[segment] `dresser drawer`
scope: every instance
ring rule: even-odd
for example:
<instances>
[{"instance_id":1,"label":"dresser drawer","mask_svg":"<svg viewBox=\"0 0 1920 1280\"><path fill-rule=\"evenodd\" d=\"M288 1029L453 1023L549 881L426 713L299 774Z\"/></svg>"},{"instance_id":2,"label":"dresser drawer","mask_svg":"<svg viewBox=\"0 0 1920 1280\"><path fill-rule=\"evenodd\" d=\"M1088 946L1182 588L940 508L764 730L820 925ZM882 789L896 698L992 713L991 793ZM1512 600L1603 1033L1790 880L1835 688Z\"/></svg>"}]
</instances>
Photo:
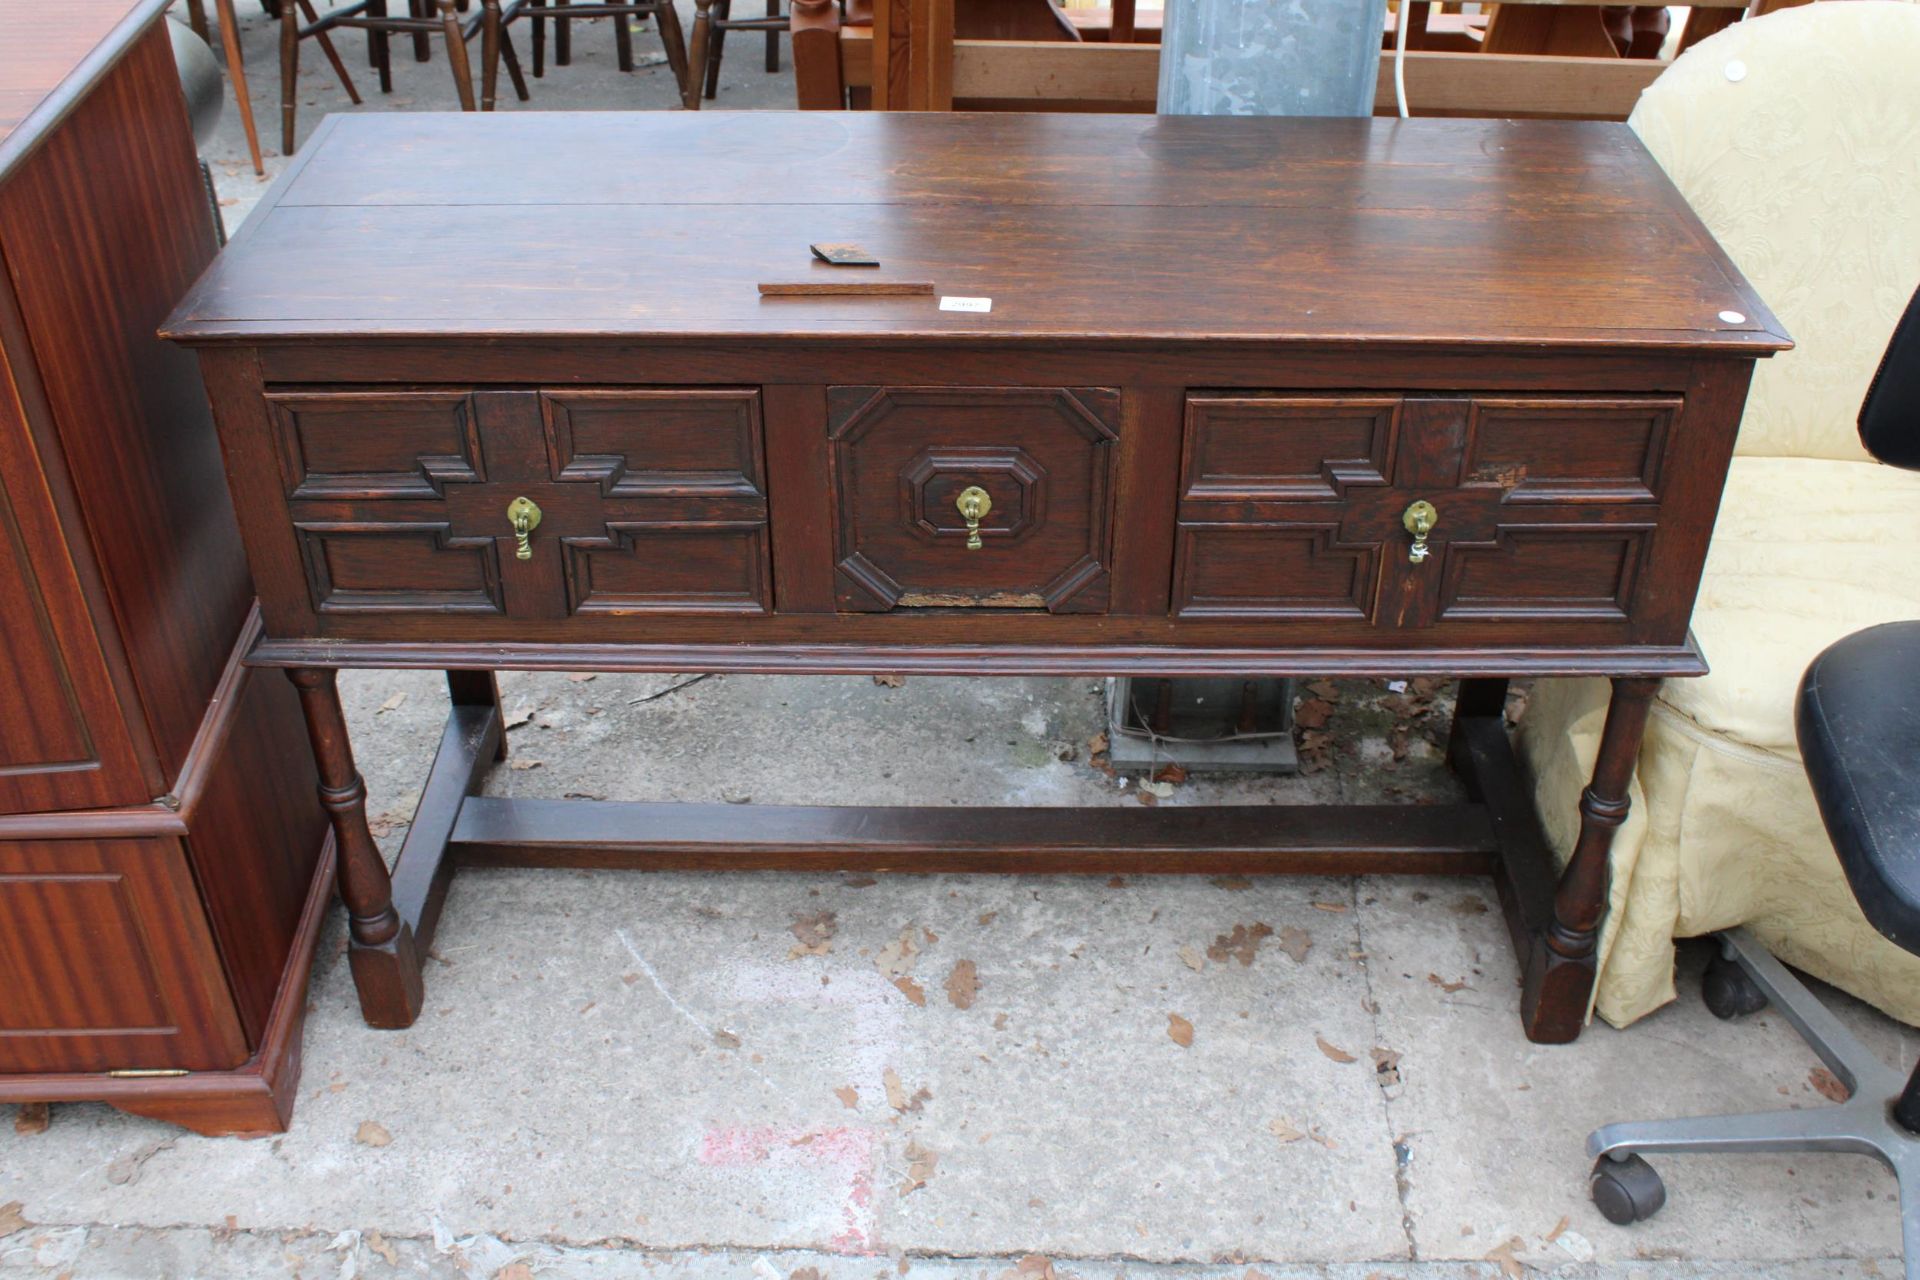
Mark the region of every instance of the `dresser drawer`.
<instances>
[{"instance_id":1,"label":"dresser drawer","mask_svg":"<svg viewBox=\"0 0 1920 1280\"><path fill-rule=\"evenodd\" d=\"M277 390L267 396L288 510L312 610L323 615L411 613L537 619L621 613L765 613L771 606L761 414L757 389L367 390L329 388ZM529 513L524 541L513 517Z\"/></svg>"},{"instance_id":2,"label":"dresser drawer","mask_svg":"<svg viewBox=\"0 0 1920 1280\"><path fill-rule=\"evenodd\" d=\"M1476 621L1630 623L1648 592L1652 541L1660 523L1668 451L1683 404L1680 396L1429 396L1222 393L1192 395L1187 399L1173 605L1177 617L1273 621L1336 619L1385 627L1418 628ZM1430 529L1416 533L1424 511Z\"/></svg>"},{"instance_id":3,"label":"dresser drawer","mask_svg":"<svg viewBox=\"0 0 1920 1280\"><path fill-rule=\"evenodd\" d=\"M1109 594L1109 471L1119 418L1119 393L1101 388L863 387L829 388L828 411L836 519L836 597L842 611L873 611L937 607L981 607L1083 613L1106 612Z\"/></svg>"}]
</instances>

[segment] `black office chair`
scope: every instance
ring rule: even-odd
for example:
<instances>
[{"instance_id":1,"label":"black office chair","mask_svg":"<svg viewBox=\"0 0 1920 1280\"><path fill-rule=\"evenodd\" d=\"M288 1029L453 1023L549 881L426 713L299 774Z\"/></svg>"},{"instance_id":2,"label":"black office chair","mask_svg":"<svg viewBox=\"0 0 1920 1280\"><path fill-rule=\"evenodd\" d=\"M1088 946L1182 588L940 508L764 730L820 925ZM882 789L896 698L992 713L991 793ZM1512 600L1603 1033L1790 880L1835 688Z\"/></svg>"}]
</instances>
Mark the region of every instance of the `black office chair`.
<instances>
[{"instance_id":1,"label":"black office chair","mask_svg":"<svg viewBox=\"0 0 1920 1280\"><path fill-rule=\"evenodd\" d=\"M1708 970L1705 993L1708 1008L1725 1020L1775 1004L1850 1093L1838 1107L1606 1125L1589 1135L1592 1198L1608 1220L1623 1226L1652 1216L1666 1201L1661 1179L1639 1153L1838 1151L1876 1156L1894 1172L1899 1183L1907 1277L1920 1280L1920 1067L1905 1081L1857 1041L1778 960L1742 928L1719 934L1723 954ZM1796 714L1797 741L1822 817L1854 896L1871 924L1902 949L1920 954L1920 620L1871 627L1834 643L1812 662L1801 683ZM1916 293L1898 326L1860 412L1860 437L1870 453L1888 464L1920 471L1920 293Z\"/></svg>"}]
</instances>

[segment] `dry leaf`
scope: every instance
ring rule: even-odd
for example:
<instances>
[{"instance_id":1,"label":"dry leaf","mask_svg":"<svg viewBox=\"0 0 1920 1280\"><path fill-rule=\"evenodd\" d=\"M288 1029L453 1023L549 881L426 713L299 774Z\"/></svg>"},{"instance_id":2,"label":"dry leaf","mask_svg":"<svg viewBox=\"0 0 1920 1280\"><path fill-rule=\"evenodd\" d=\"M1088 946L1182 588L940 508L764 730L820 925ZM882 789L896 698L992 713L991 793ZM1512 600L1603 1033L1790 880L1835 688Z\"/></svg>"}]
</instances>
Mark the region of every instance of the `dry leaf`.
<instances>
[{"instance_id":1,"label":"dry leaf","mask_svg":"<svg viewBox=\"0 0 1920 1280\"><path fill-rule=\"evenodd\" d=\"M1337 902L1325 902L1316 900L1309 903L1314 909L1330 913L1347 913L1350 909L1349 904Z\"/></svg>"},{"instance_id":2,"label":"dry leaf","mask_svg":"<svg viewBox=\"0 0 1920 1280\"><path fill-rule=\"evenodd\" d=\"M1177 1044L1184 1048L1192 1045L1194 1038L1194 1028L1192 1023L1178 1014L1169 1012L1168 1017L1168 1035Z\"/></svg>"},{"instance_id":3,"label":"dry leaf","mask_svg":"<svg viewBox=\"0 0 1920 1280\"><path fill-rule=\"evenodd\" d=\"M22 1202L15 1201L0 1205L0 1238L7 1237L31 1225L22 1213Z\"/></svg>"},{"instance_id":4,"label":"dry leaf","mask_svg":"<svg viewBox=\"0 0 1920 1280\"><path fill-rule=\"evenodd\" d=\"M392 1143L392 1136L388 1130L379 1123L369 1120L361 1123L355 1132L354 1141L360 1144L376 1148L382 1148Z\"/></svg>"},{"instance_id":5,"label":"dry leaf","mask_svg":"<svg viewBox=\"0 0 1920 1280\"><path fill-rule=\"evenodd\" d=\"M739 1036L726 1029L716 1029L713 1035L714 1042L720 1049L735 1050L741 1048L742 1042Z\"/></svg>"},{"instance_id":6,"label":"dry leaf","mask_svg":"<svg viewBox=\"0 0 1920 1280\"><path fill-rule=\"evenodd\" d=\"M542 767L543 761L522 756L515 756L509 759L509 769L516 771L527 771Z\"/></svg>"},{"instance_id":7,"label":"dry leaf","mask_svg":"<svg viewBox=\"0 0 1920 1280\"><path fill-rule=\"evenodd\" d=\"M1028 1255L1022 1259L1008 1275L1033 1280L1058 1280L1052 1260L1042 1255Z\"/></svg>"},{"instance_id":8,"label":"dry leaf","mask_svg":"<svg viewBox=\"0 0 1920 1280\"><path fill-rule=\"evenodd\" d=\"M365 1238L367 1247L382 1258L390 1266L396 1267L400 1264L397 1250L377 1231L369 1231Z\"/></svg>"},{"instance_id":9,"label":"dry leaf","mask_svg":"<svg viewBox=\"0 0 1920 1280\"><path fill-rule=\"evenodd\" d=\"M914 937L914 927L910 923L902 929L898 938L881 949L876 956L875 965L881 974L891 980L905 975L911 971L920 948Z\"/></svg>"},{"instance_id":10,"label":"dry leaf","mask_svg":"<svg viewBox=\"0 0 1920 1280\"><path fill-rule=\"evenodd\" d=\"M597 678L597 673L585 673L577 672L575 673L569 673L566 678L569 682L578 683L591 682Z\"/></svg>"},{"instance_id":11,"label":"dry leaf","mask_svg":"<svg viewBox=\"0 0 1920 1280\"><path fill-rule=\"evenodd\" d=\"M1377 1083L1384 1087L1399 1084L1401 1078L1397 1067L1402 1057L1401 1053L1382 1047L1375 1047L1370 1052L1375 1067Z\"/></svg>"},{"instance_id":12,"label":"dry leaf","mask_svg":"<svg viewBox=\"0 0 1920 1280\"><path fill-rule=\"evenodd\" d=\"M375 713L382 714L396 710L406 702L408 695L405 691L395 693L382 702Z\"/></svg>"},{"instance_id":13,"label":"dry leaf","mask_svg":"<svg viewBox=\"0 0 1920 1280\"><path fill-rule=\"evenodd\" d=\"M1336 1063L1345 1064L1353 1063L1357 1060L1355 1056L1331 1044L1323 1037L1316 1035L1316 1043L1320 1051L1328 1058Z\"/></svg>"},{"instance_id":14,"label":"dry leaf","mask_svg":"<svg viewBox=\"0 0 1920 1280\"><path fill-rule=\"evenodd\" d=\"M1239 960L1243 967L1251 967L1261 941L1273 934L1272 928L1267 924L1258 922L1252 925L1236 924L1230 934L1219 935L1207 949L1206 956L1216 963L1224 964L1230 958Z\"/></svg>"},{"instance_id":15,"label":"dry leaf","mask_svg":"<svg viewBox=\"0 0 1920 1280\"><path fill-rule=\"evenodd\" d=\"M829 910L806 916L796 917L790 928L798 943L788 953L790 959L805 956L822 956L830 953L832 949L831 941L837 928L837 914Z\"/></svg>"},{"instance_id":16,"label":"dry leaf","mask_svg":"<svg viewBox=\"0 0 1920 1280\"><path fill-rule=\"evenodd\" d=\"M1552 1230L1543 1238L1545 1243L1550 1244L1555 1243L1570 1225L1570 1217L1563 1215Z\"/></svg>"},{"instance_id":17,"label":"dry leaf","mask_svg":"<svg viewBox=\"0 0 1920 1280\"><path fill-rule=\"evenodd\" d=\"M858 1092L856 1087L851 1085L838 1087L833 1091L846 1109L857 1109L858 1101Z\"/></svg>"},{"instance_id":18,"label":"dry leaf","mask_svg":"<svg viewBox=\"0 0 1920 1280\"><path fill-rule=\"evenodd\" d=\"M530 703L522 703L509 713L504 728L509 731L524 726L532 720L536 710L535 706Z\"/></svg>"},{"instance_id":19,"label":"dry leaf","mask_svg":"<svg viewBox=\"0 0 1920 1280\"><path fill-rule=\"evenodd\" d=\"M1188 773L1180 764L1171 762L1157 769L1152 776L1152 782L1167 784L1171 786L1178 786L1187 780Z\"/></svg>"},{"instance_id":20,"label":"dry leaf","mask_svg":"<svg viewBox=\"0 0 1920 1280\"><path fill-rule=\"evenodd\" d=\"M1199 952L1190 945L1184 944L1179 947L1178 952L1180 959L1190 968L1196 972L1204 971L1206 962Z\"/></svg>"},{"instance_id":21,"label":"dry leaf","mask_svg":"<svg viewBox=\"0 0 1920 1280\"><path fill-rule=\"evenodd\" d=\"M1109 750L1110 741L1107 733L1101 732L1093 736L1087 743L1088 752L1090 756L1106 754Z\"/></svg>"},{"instance_id":22,"label":"dry leaf","mask_svg":"<svg viewBox=\"0 0 1920 1280\"><path fill-rule=\"evenodd\" d=\"M50 1126L50 1105L45 1102L28 1102L20 1105L14 1123L15 1132L22 1135L32 1135L46 1132Z\"/></svg>"},{"instance_id":23,"label":"dry leaf","mask_svg":"<svg viewBox=\"0 0 1920 1280\"><path fill-rule=\"evenodd\" d=\"M1497 1264L1506 1280L1524 1280L1526 1268L1515 1255L1525 1247L1524 1240L1516 1236L1484 1255L1485 1260Z\"/></svg>"},{"instance_id":24,"label":"dry leaf","mask_svg":"<svg viewBox=\"0 0 1920 1280\"><path fill-rule=\"evenodd\" d=\"M893 983L915 1007L926 1007L926 995L924 989L909 976L902 975L893 979Z\"/></svg>"},{"instance_id":25,"label":"dry leaf","mask_svg":"<svg viewBox=\"0 0 1920 1280\"><path fill-rule=\"evenodd\" d=\"M1277 1118L1269 1122L1269 1131L1283 1144L1297 1141L1307 1136L1303 1131L1293 1126L1285 1119Z\"/></svg>"},{"instance_id":26,"label":"dry leaf","mask_svg":"<svg viewBox=\"0 0 1920 1280\"><path fill-rule=\"evenodd\" d=\"M909 1143L905 1153L908 1161L908 1171L907 1178L900 1188L900 1193L904 1195L925 1186L934 1172L938 1157L937 1153L924 1147L916 1140Z\"/></svg>"},{"instance_id":27,"label":"dry leaf","mask_svg":"<svg viewBox=\"0 0 1920 1280\"><path fill-rule=\"evenodd\" d=\"M1463 979L1458 981L1448 981L1434 973L1430 973L1426 976L1429 983L1438 987L1449 994L1465 989L1471 989L1469 984Z\"/></svg>"},{"instance_id":28,"label":"dry leaf","mask_svg":"<svg viewBox=\"0 0 1920 1280\"><path fill-rule=\"evenodd\" d=\"M1312 937L1308 931L1294 926L1284 926L1279 933L1277 946L1296 963L1303 963L1312 946Z\"/></svg>"},{"instance_id":29,"label":"dry leaf","mask_svg":"<svg viewBox=\"0 0 1920 1280\"><path fill-rule=\"evenodd\" d=\"M795 1269L790 1274L788 1280L826 1280L817 1267L808 1266Z\"/></svg>"},{"instance_id":30,"label":"dry leaf","mask_svg":"<svg viewBox=\"0 0 1920 1280\"><path fill-rule=\"evenodd\" d=\"M901 1113L920 1111L925 1103L933 1098L930 1090L923 1086L909 1097L904 1085L894 1068L888 1068L883 1071L883 1084L889 1106Z\"/></svg>"},{"instance_id":31,"label":"dry leaf","mask_svg":"<svg viewBox=\"0 0 1920 1280\"><path fill-rule=\"evenodd\" d=\"M1301 700L1295 710L1295 722L1304 729L1321 729L1326 726L1334 709L1332 704L1325 699L1310 698Z\"/></svg>"},{"instance_id":32,"label":"dry leaf","mask_svg":"<svg viewBox=\"0 0 1920 1280\"><path fill-rule=\"evenodd\" d=\"M906 677L903 673L884 673L872 675L872 680L875 685L887 688L898 688L903 687Z\"/></svg>"},{"instance_id":33,"label":"dry leaf","mask_svg":"<svg viewBox=\"0 0 1920 1280\"><path fill-rule=\"evenodd\" d=\"M955 1007L962 1010L971 1009L977 998L979 983L976 963L969 959L963 959L956 963L946 980L945 989L950 1002Z\"/></svg>"},{"instance_id":34,"label":"dry leaf","mask_svg":"<svg viewBox=\"0 0 1920 1280\"><path fill-rule=\"evenodd\" d=\"M1847 1101L1851 1095L1845 1085L1825 1066L1813 1068L1809 1074L1808 1081L1812 1088L1831 1101L1838 1103Z\"/></svg>"}]
</instances>

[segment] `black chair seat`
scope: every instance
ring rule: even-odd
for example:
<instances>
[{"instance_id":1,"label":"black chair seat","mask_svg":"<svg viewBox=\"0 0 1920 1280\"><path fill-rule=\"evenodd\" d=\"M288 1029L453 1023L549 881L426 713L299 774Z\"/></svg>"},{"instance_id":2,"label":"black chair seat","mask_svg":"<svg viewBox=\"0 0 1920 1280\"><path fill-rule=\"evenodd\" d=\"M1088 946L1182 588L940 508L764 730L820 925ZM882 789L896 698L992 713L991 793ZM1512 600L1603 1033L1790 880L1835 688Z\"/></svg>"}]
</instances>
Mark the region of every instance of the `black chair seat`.
<instances>
[{"instance_id":1,"label":"black chair seat","mask_svg":"<svg viewBox=\"0 0 1920 1280\"><path fill-rule=\"evenodd\" d=\"M1822 817L1859 905L1873 926L1906 951L1920 953L1920 623L1892 623L1860 631L1833 644L1814 660L1802 681L1796 715L1797 739Z\"/></svg>"}]
</instances>

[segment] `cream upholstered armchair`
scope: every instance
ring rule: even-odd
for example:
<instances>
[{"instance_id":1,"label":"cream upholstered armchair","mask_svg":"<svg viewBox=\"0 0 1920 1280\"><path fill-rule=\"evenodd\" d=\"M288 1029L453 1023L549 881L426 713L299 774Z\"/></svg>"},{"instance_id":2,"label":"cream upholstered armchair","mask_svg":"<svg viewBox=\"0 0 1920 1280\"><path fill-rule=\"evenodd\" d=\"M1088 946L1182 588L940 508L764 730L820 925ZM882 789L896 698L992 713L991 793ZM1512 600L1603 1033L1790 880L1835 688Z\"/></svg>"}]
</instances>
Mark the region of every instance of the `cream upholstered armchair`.
<instances>
[{"instance_id":1,"label":"cream upholstered armchair","mask_svg":"<svg viewBox=\"0 0 1920 1280\"><path fill-rule=\"evenodd\" d=\"M1798 343L1797 349L1758 366L1692 623L1713 672L1700 680L1668 680L1655 700L1640 755L1631 816L1614 841L1611 908L1602 938L1596 1011L1621 1026L1673 999L1673 939L1745 924L1781 958L1874 1003L1903 1020L1920 1024L1920 959L1891 945L1866 923L1850 894L1798 759L1793 718L1794 693L1806 665L1833 640L1872 624L1920 617L1920 476L1874 463L1856 439L1855 415L1896 320L1920 280L1920 6L1885 0L1803 6L1737 24L1688 51L1645 92L1629 122ZM1564 858L1577 829L1578 796L1591 768L1607 703L1606 681L1555 680L1538 684L1517 734L1549 832Z\"/></svg>"}]
</instances>

